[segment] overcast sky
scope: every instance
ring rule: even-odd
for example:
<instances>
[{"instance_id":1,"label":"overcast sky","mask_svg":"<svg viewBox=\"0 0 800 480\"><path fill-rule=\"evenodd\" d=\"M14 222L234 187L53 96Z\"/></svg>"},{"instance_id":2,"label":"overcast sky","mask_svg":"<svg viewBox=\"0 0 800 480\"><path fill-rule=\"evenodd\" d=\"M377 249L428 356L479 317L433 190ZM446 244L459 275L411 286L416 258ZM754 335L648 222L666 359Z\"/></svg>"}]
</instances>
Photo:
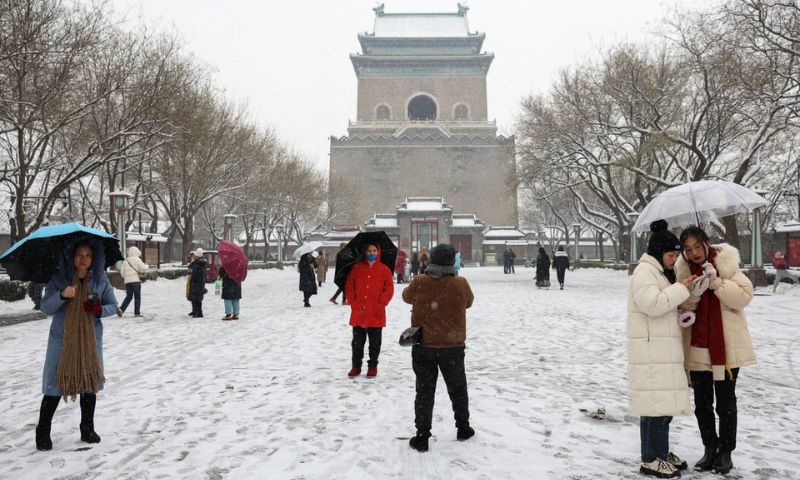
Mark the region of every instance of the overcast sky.
<instances>
[{"instance_id":1,"label":"overcast sky","mask_svg":"<svg viewBox=\"0 0 800 480\"><path fill-rule=\"evenodd\" d=\"M132 19L142 18L149 24L165 30L176 29L186 41L188 49L205 62L216 67L218 82L236 99L246 101L255 119L261 124L275 128L284 139L324 170L328 168L328 137L346 135L347 121L355 118L357 85L349 54L359 51L357 33L372 31L376 0L226 0L111 0L114 10ZM677 6L690 5L690 0L470 0L468 16L470 30L486 33L485 50L496 54L488 75L489 118L497 120L500 133L511 133L520 98L528 94L547 91L560 68L597 55L598 48L623 40L646 39L660 19ZM457 0L385 0L386 12L456 12Z\"/></svg>"}]
</instances>

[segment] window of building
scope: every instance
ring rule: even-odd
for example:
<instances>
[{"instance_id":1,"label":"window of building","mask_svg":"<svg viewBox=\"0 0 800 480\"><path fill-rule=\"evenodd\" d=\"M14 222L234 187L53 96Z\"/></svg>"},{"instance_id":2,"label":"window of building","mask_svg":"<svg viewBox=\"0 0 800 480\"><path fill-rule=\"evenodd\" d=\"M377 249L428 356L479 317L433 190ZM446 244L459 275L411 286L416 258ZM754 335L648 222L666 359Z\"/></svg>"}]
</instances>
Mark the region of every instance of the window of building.
<instances>
[{"instance_id":1,"label":"window of building","mask_svg":"<svg viewBox=\"0 0 800 480\"><path fill-rule=\"evenodd\" d=\"M435 101L430 97L426 95L419 95L413 98L412 98L408 105L408 116L409 120L426 121L435 120L437 117L437 107Z\"/></svg>"},{"instance_id":2,"label":"window of building","mask_svg":"<svg viewBox=\"0 0 800 480\"><path fill-rule=\"evenodd\" d=\"M379 121L386 121L391 120L391 110L386 104L382 104L377 107L375 115L375 119Z\"/></svg>"},{"instance_id":3,"label":"window of building","mask_svg":"<svg viewBox=\"0 0 800 480\"><path fill-rule=\"evenodd\" d=\"M469 107L462 103L460 103L455 106L453 116L454 120L469 120Z\"/></svg>"}]
</instances>

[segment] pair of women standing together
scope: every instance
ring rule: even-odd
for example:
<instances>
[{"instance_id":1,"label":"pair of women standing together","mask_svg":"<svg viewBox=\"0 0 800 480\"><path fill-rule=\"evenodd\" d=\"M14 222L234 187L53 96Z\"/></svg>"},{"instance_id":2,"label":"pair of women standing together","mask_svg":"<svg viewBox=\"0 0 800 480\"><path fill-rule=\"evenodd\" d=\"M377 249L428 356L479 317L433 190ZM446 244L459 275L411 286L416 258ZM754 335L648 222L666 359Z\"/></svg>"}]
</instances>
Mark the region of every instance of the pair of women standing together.
<instances>
[{"instance_id":1,"label":"pair of women standing together","mask_svg":"<svg viewBox=\"0 0 800 480\"><path fill-rule=\"evenodd\" d=\"M737 413L735 391L739 367L754 364L756 360L743 311L754 295L752 284L739 269L739 251L727 244L711 245L707 234L698 227L689 227L678 237L668 231L666 222L658 221L651 225L652 234L648 246L631 278L628 299L628 357L631 413L640 417L642 473L663 478L675 478L689 465L670 451L668 436L672 415L690 415L689 382L694 391L695 414L704 447L704 455L695 465L695 469L727 473L733 466L730 453L736 448ZM687 318L694 317L694 323L678 324L679 311L692 312ZM717 434L714 402L720 425Z\"/></svg>"}]
</instances>

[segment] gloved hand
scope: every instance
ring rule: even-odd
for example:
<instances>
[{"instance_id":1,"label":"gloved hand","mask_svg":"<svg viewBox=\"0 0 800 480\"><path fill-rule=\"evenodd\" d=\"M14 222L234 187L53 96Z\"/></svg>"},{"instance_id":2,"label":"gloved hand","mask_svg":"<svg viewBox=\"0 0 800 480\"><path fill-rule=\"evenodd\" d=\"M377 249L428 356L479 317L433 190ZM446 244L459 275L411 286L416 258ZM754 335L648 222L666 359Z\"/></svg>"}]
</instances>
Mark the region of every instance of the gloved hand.
<instances>
[{"instance_id":1,"label":"gloved hand","mask_svg":"<svg viewBox=\"0 0 800 480\"><path fill-rule=\"evenodd\" d=\"M706 262L703 266L705 275L706 275L709 281L709 288L713 290L717 288L721 285L721 279L719 279L716 268L709 262Z\"/></svg>"},{"instance_id":2,"label":"gloved hand","mask_svg":"<svg viewBox=\"0 0 800 480\"><path fill-rule=\"evenodd\" d=\"M708 289L710 282L708 277L702 276L694 280L690 289L690 293L692 297L701 297L704 292Z\"/></svg>"},{"instance_id":3,"label":"gloved hand","mask_svg":"<svg viewBox=\"0 0 800 480\"><path fill-rule=\"evenodd\" d=\"M85 311L96 316L101 315L102 311L102 307L101 303L99 299L92 300L86 300L83 305Z\"/></svg>"}]
</instances>

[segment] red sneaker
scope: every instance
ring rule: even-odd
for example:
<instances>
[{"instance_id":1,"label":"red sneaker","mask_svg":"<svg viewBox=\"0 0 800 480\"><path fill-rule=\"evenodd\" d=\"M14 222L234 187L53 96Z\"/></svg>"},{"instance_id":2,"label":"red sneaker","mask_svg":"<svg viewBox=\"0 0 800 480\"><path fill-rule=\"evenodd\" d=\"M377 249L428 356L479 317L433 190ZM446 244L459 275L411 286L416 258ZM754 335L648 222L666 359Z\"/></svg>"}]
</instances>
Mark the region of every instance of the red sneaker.
<instances>
[{"instance_id":1,"label":"red sneaker","mask_svg":"<svg viewBox=\"0 0 800 480\"><path fill-rule=\"evenodd\" d=\"M233 317L229 314L226 315L226 316L222 318L222 320L227 321L232 320Z\"/></svg>"},{"instance_id":2,"label":"red sneaker","mask_svg":"<svg viewBox=\"0 0 800 480\"><path fill-rule=\"evenodd\" d=\"M369 378L372 378L376 376L377 376L377 367L373 366L368 368L367 375L365 375Z\"/></svg>"},{"instance_id":3,"label":"red sneaker","mask_svg":"<svg viewBox=\"0 0 800 480\"><path fill-rule=\"evenodd\" d=\"M361 368L357 367L353 367L348 373L348 377L353 377L357 376L361 374Z\"/></svg>"},{"instance_id":4,"label":"red sneaker","mask_svg":"<svg viewBox=\"0 0 800 480\"><path fill-rule=\"evenodd\" d=\"M239 316L237 315L233 315L232 320L239 320Z\"/></svg>"}]
</instances>

